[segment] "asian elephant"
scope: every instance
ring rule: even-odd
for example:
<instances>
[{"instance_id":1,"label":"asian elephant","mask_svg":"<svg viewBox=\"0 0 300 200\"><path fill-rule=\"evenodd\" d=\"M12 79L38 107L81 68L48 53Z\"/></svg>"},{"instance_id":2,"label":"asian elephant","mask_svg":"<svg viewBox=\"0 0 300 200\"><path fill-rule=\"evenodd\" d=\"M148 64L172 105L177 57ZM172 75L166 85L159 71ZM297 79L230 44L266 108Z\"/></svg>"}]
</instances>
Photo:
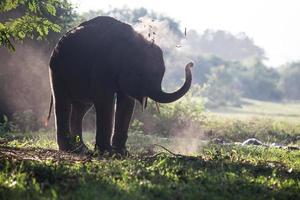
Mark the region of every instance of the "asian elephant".
<instances>
[{"instance_id":1,"label":"asian elephant","mask_svg":"<svg viewBox=\"0 0 300 200\"><path fill-rule=\"evenodd\" d=\"M156 102L167 103L175 101L182 97L190 88L192 79L191 68L193 64L189 63L185 68L185 73L186 79L183 86L179 90L172 93L167 93L162 91L161 85L165 70L162 50L155 44L146 40L142 35L133 30L131 26L127 24L110 17L101 16L82 23L65 34L59 41L52 53L50 60L50 79L52 92L51 101L48 119L49 119L53 101L55 112L55 120L59 150L68 151L72 151L77 148L78 151L87 150L82 140L82 120L86 112L94 105L96 112L96 141L95 148L101 152L111 152L124 153L126 149L127 134L136 99L145 107L147 96Z\"/></svg>"}]
</instances>

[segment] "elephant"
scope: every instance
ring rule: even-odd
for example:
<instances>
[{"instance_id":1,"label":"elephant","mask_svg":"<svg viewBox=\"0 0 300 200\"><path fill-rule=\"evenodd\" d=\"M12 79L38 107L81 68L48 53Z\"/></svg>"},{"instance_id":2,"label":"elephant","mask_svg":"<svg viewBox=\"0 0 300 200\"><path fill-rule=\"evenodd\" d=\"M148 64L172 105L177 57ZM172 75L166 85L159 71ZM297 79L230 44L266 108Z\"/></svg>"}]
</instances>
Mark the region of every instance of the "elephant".
<instances>
[{"instance_id":1,"label":"elephant","mask_svg":"<svg viewBox=\"0 0 300 200\"><path fill-rule=\"evenodd\" d=\"M185 68L185 81L181 88L172 93L167 93L163 91L161 85L165 70L165 66L163 57L163 53L160 47L154 43L145 39L142 35L138 33L128 24L107 16L100 16L84 22L67 32L59 41L53 50L50 58L49 69L51 92L51 100L48 118L49 120L52 107L54 103L56 135L59 150L64 151L74 151L75 149L82 151L87 149L82 139L82 121L85 114L93 105L96 112L96 138L95 149L101 152L114 152L122 154L126 151L126 143L128 136L128 131L136 100L142 104L143 108L146 108L147 98L151 98L154 102L165 103L174 102L183 96L189 89L191 85L192 77L191 68L193 63L187 64Z\"/></svg>"}]
</instances>

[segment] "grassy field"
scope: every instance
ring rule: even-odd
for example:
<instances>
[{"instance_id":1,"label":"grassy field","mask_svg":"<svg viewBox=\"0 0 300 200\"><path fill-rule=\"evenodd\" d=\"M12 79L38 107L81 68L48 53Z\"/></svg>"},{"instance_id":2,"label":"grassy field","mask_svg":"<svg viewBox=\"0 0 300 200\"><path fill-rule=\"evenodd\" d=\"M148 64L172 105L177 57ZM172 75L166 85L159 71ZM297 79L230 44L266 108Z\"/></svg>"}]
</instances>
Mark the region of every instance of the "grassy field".
<instances>
[{"instance_id":1,"label":"grassy field","mask_svg":"<svg viewBox=\"0 0 300 200\"><path fill-rule=\"evenodd\" d=\"M0 199L173 199L300 199L300 151L289 147L300 147L300 129L299 104L279 104L247 100L248 104L241 108L223 108L204 114L199 129L188 128L193 133L184 137L163 137L156 135L145 135L138 131L131 130L128 141L128 149L132 155L125 158L91 155L81 155L59 152L56 144L54 130L29 133L9 133L0 135ZM273 143L285 145L284 148L280 148L249 145L243 146L237 143L254 136L268 146ZM88 146L92 151L94 144L95 133L85 132L84 139ZM216 138L223 140L226 144L217 144L213 142Z\"/></svg>"},{"instance_id":2,"label":"grassy field","mask_svg":"<svg viewBox=\"0 0 300 200\"><path fill-rule=\"evenodd\" d=\"M224 139L231 141L238 141L240 142L248 138L254 137L267 143L278 143L285 144L294 143L300 145L300 103L298 102L281 103L258 101L257 100L243 99L245 103L242 107L222 107L215 109L210 109L205 115L208 119L206 124L204 124L204 129L208 129L212 130L212 137L221 137Z\"/></svg>"},{"instance_id":3,"label":"grassy field","mask_svg":"<svg viewBox=\"0 0 300 200\"><path fill-rule=\"evenodd\" d=\"M112 157L82 156L58 152L53 135L49 133L35 133L21 136L17 135L8 137L2 137L0 148L0 199L300 199L300 151L292 151L275 148L267 148L260 146L221 145L207 144L199 145L197 151L188 155L180 155L169 153L162 148L152 144L159 144L171 149L181 139L163 138L135 134L131 134L129 138L129 150L133 153L129 158L120 159ZM188 143L190 141L181 141L181 144ZM88 133L86 139L92 136ZM91 148L92 143L88 142Z\"/></svg>"},{"instance_id":4,"label":"grassy field","mask_svg":"<svg viewBox=\"0 0 300 200\"><path fill-rule=\"evenodd\" d=\"M300 102L288 102L284 103L268 102L249 99L243 99L244 105L241 106L243 107L221 107L216 109L212 109L211 111L212 113L216 113L224 117L237 118L251 118L256 117L267 118L271 118L283 121L295 122L299 122L300 120Z\"/></svg>"}]
</instances>

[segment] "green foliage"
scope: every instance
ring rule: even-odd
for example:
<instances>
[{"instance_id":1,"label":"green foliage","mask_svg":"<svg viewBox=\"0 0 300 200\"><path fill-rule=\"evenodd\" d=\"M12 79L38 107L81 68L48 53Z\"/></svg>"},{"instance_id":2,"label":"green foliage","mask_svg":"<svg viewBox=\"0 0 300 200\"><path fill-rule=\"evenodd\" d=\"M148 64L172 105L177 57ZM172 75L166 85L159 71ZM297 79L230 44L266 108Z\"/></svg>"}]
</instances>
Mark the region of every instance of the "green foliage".
<instances>
[{"instance_id":1,"label":"green foliage","mask_svg":"<svg viewBox=\"0 0 300 200\"><path fill-rule=\"evenodd\" d=\"M281 77L280 86L284 94L284 97L287 99L296 100L300 100L300 62L296 62L296 63L287 64L286 66L283 66L283 68L281 71Z\"/></svg>"},{"instance_id":2,"label":"green foliage","mask_svg":"<svg viewBox=\"0 0 300 200\"><path fill-rule=\"evenodd\" d=\"M4 46L14 51L15 49L12 41L22 41L26 38L31 38L44 39L48 35L49 31L57 32L61 32L61 27L57 24L48 19L57 14L57 9L65 8L67 9L71 6L66 1L58 0L43 0L39 1L35 0L5 0L0 3L0 12L8 15L9 16L14 12L18 13L17 17L8 17L5 22L0 22L0 46Z\"/></svg>"},{"instance_id":3,"label":"green foliage","mask_svg":"<svg viewBox=\"0 0 300 200\"><path fill-rule=\"evenodd\" d=\"M174 120L179 122L190 121L196 121L200 120L202 115L201 115L204 109L202 101L198 98L194 98L189 94L181 100L175 103L168 104L162 105L160 111L160 115L155 115L158 119L159 121L164 120L162 121ZM152 108L150 109L154 110L154 103L151 104Z\"/></svg>"},{"instance_id":4,"label":"green foliage","mask_svg":"<svg viewBox=\"0 0 300 200\"><path fill-rule=\"evenodd\" d=\"M69 29L76 18L74 11L70 5L66 0L52 1L37 1L37 10L31 8L29 9L27 4L19 4L19 1L6 1L1 1L2 9L0 15L0 30L5 30L5 36L1 39L5 40L3 45L11 43L5 47L17 48L21 51L15 52L8 51L0 45L0 66L1 70L0 75L0 115L5 114L11 119L15 112L23 112L29 109L34 110L36 115L40 120L44 118L44 113L42 113L45 108L44 104L46 100L42 98L48 96L50 91L48 87L47 70L48 58L54 46L57 42L62 33ZM53 8L45 3L50 3L55 9L55 16L53 16ZM18 6L11 6L8 2L18 3ZM36 126L28 125L31 128ZM28 89L34 86L34 89ZM21 40L24 42L16 42ZM3 36L0 32L0 37ZM22 120L17 121L22 123ZM25 127L23 122L23 127Z\"/></svg>"},{"instance_id":5,"label":"green foliage","mask_svg":"<svg viewBox=\"0 0 300 200\"><path fill-rule=\"evenodd\" d=\"M12 121L16 124L16 128L21 132L25 133L26 132L36 131L41 127L42 127L41 123L37 118L33 111L31 110L26 110L22 112L17 112L13 114Z\"/></svg>"},{"instance_id":6,"label":"green foliage","mask_svg":"<svg viewBox=\"0 0 300 200\"><path fill-rule=\"evenodd\" d=\"M45 38L46 35L48 35L49 29L55 32L59 32L60 31L60 27L46 19L41 18L36 16L32 16L29 14L27 14L17 19L11 20L2 25L2 29L1 31L5 32L7 37L12 39L21 41L26 38L30 38L32 39L36 36L38 36L38 40L39 39ZM11 46L7 46L12 49L13 47ZM1 42L2 45L5 42Z\"/></svg>"},{"instance_id":7,"label":"green foliage","mask_svg":"<svg viewBox=\"0 0 300 200\"><path fill-rule=\"evenodd\" d=\"M269 68L259 61L252 67L248 68L248 70L240 74L240 80L242 84L242 89L244 97L256 99L261 100L267 100L276 101L281 100L282 96L281 92L279 88L279 84L280 77L278 73L275 69Z\"/></svg>"},{"instance_id":8,"label":"green foliage","mask_svg":"<svg viewBox=\"0 0 300 200\"><path fill-rule=\"evenodd\" d=\"M258 101L254 102L250 102L243 99L249 105L241 107L233 107L222 110L214 110L214 113L204 112L203 99L196 97L199 88L192 88L188 96L181 101L170 104L162 105L160 109L160 114L156 111L155 104L151 103L147 109L142 113L139 106L136 111L130 131L135 133L154 134L162 136L171 136L188 137L207 139L219 138L229 142L240 142L253 137L267 143L292 144L300 144L300 132L299 115L296 115L299 105L289 104L267 103ZM255 103L259 105L250 105Z\"/></svg>"},{"instance_id":9,"label":"green foliage","mask_svg":"<svg viewBox=\"0 0 300 200\"><path fill-rule=\"evenodd\" d=\"M204 90L203 95L208 98L206 105L211 108L221 106L240 106L241 104L241 99L240 83L235 72L236 72L235 67L233 67L226 65L222 65L213 69L212 68L210 75L207 76L208 78L207 84Z\"/></svg>"},{"instance_id":10,"label":"green foliage","mask_svg":"<svg viewBox=\"0 0 300 200\"><path fill-rule=\"evenodd\" d=\"M147 146L143 146L144 152L137 154L125 159L107 158L96 158L90 159L46 149L28 148L21 144L27 141L23 140L16 146L24 148L13 148L0 145L1 156L0 163L0 199L131 199L261 199L299 199L300 152L273 148L255 147L243 147L234 145L226 146L218 146L214 145L205 147L192 156L175 156L164 153L156 155L147 153ZM161 144L165 143L163 138L142 138L132 138L135 142L133 146L149 141L157 140L156 142ZM154 153L161 152L161 149L155 149Z\"/></svg>"},{"instance_id":11,"label":"green foliage","mask_svg":"<svg viewBox=\"0 0 300 200\"><path fill-rule=\"evenodd\" d=\"M219 117L215 115L207 115L202 122L202 127L207 138L219 138L229 142L242 142L250 138L256 138L262 141L270 144L275 143L284 144L299 143L300 137L300 123L293 123L286 121L277 120L273 120L269 118L254 117L249 119L235 119L223 117Z\"/></svg>"},{"instance_id":12,"label":"green foliage","mask_svg":"<svg viewBox=\"0 0 300 200\"><path fill-rule=\"evenodd\" d=\"M142 134L143 132L143 124L144 126L143 122L139 121L138 119L134 119L131 123L130 127L130 131L135 133Z\"/></svg>"},{"instance_id":13,"label":"green foliage","mask_svg":"<svg viewBox=\"0 0 300 200\"><path fill-rule=\"evenodd\" d=\"M275 69L269 68L259 61L257 61L252 66L246 66L240 62L223 61L216 63L220 65L211 66L209 70L206 75L207 81L205 82L206 86L202 95L208 99L207 106L211 108L215 108L221 106L241 106L243 103L240 97L243 97L260 100L271 101L278 101L282 99L282 92L279 86L280 75Z\"/></svg>"},{"instance_id":14,"label":"green foliage","mask_svg":"<svg viewBox=\"0 0 300 200\"><path fill-rule=\"evenodd\" d=\"M192 96L192 90L181 99L173 103L167 104L160 104L159 107L160 113L158 113L155 102L151 101L148 102L148 106L146 111L142 112L140 107L136 110L135 115L135 119L139 121L141 130L140 131L148 133L163 135L167 136L170 135L175 134L175 132L179 132L194 123L200 121L202 117L202 113L204 110L203 102L201 98L196 98Z\"/></svg>"},{"instance_id":15,"label":"green foliage","mask_svg":"<svg viewBox=\"0 0 300 200\"><path fill-rule=\"evenodd\" d=\"M200 85L206 84L212 71L216 68L220 66L222 66L226 64L226 61L216 56L213 55L208 57L200 56L195 59L195 65L196 65L193 69L193 82Z\"/></svg>"},{"instance_id":16,"label":"green foliage","mask_svg":"<svg viewBox=\"0 0 300 200\"><path fill-rule=\"evenodd\" d=\"M59 0L49 0L45 1L35 0L5 0L0 3L0 11L3 12L7 12L15 9L21 6L23 6L27 8L29 12L36 13L41 13L45 11L51 14L51 15L55 15L56 13L56 6L61 5L61 1Z\"/></svg>"},{"instance_id":17,"label":"green foliage","mask_svg":"<svg viewBox=\"0 0 300 200\"><path fill-rule=\"evenodd\" d=\"M3 118L3 120L0 120L3 122L0 122L0 135L2 135L10 132L14 132L16 129L16 128L15 124L8 120L7 116L4 115Z\"/></svg>"}]
</instances>

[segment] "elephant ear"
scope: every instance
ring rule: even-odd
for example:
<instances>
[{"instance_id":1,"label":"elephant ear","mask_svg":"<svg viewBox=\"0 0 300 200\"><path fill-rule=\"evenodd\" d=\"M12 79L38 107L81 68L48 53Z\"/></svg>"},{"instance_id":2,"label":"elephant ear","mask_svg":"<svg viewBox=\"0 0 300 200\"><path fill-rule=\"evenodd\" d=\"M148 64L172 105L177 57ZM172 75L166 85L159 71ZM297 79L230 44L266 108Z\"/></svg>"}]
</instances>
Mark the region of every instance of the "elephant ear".
<instances>
[{"instance_id":1,"label":"elephant ear","mask_svg":"<svg viewBox=\"0 0 300 200\"><path fill-rule=\"evenodd\" d=\"M118 75L118 86L120 90L132 97L137 99L141 104L145 95L145 73L147 73L146 65L147 59L147 52L145 48L146 44L144 39L141 35L137 33L131 28L127 34L126 32L126 39L122 47L119 52L120 58L116 58L122 61L122 65L118 66L119 70Z\"/></svg>"},{"instance_id":2,"label":"elephant ear","mask_svg":"<svg viewBox=\"0 0 300 200\"><path fill-rule=\"evenodd\" d=\"M118 87L121 91L130 96L133 98L137 99L141 104L143 100L143 77L141 71L141 69L138 69L136 65L132 65L134 66L122 66L122 67L119 73L118 80Z\"/></svg>"}]
</instances>

